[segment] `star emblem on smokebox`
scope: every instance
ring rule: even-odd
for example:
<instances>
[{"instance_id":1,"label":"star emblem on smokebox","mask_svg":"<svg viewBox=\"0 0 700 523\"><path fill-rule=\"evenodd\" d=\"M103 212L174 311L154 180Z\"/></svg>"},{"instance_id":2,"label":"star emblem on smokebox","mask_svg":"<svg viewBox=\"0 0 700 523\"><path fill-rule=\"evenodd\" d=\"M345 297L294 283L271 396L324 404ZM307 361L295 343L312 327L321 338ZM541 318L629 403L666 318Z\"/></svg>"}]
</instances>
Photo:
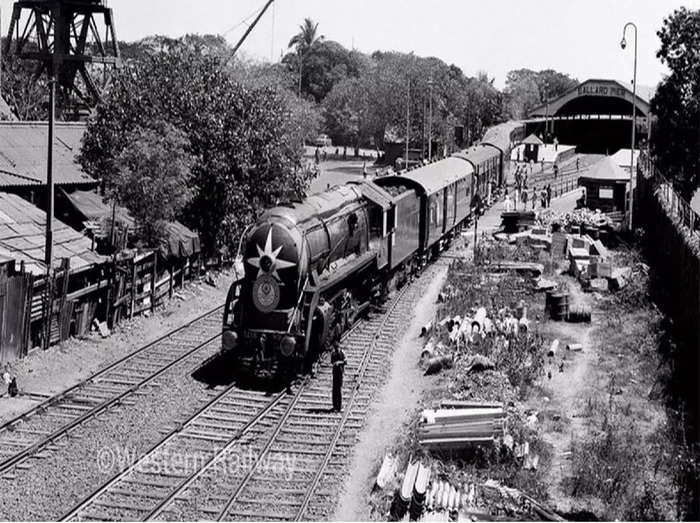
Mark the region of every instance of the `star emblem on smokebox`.
<instances>
[{"instance_id":1,"label":"star emblem on smokebox","mask_svg":"<svg viewBox=\"0 0 700 523\"><path fill-rule=\"evenodd\" d=\"M262 249L258 243L256 246L258 253L258 257L252 257L248 259L248 263L257 268L258 272L256 278L260 276L261 271L266 274L270 274L278 280L281 280L277 271L283 269L296 266L295 263L280 259L277 257L284 246L280 246L273 251L272 248L272 230L273 226L271 225L267 236L264 249Z\"/></svg>"}]
</instances>

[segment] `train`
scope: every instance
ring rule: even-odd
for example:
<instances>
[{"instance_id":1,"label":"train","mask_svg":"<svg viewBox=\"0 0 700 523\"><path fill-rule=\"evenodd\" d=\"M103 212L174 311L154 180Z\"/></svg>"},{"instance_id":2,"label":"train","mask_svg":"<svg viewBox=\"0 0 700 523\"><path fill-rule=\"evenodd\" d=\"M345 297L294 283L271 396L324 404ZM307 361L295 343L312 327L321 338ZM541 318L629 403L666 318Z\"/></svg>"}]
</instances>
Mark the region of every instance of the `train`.
<instances>
[{"instance_id":1,"label":"train","mask_svg":"<svg viewBox=\"0 0 700 523\"><path fill-rule=\"evenodd\" d=\"M324 348L335 342L374 304L380 303L391 289L399 287L449 245L451 241L471 219L477 200L490 199L493 189L506 183L511 150L524 136L524 123L507 122L489 129L479 143L445 158L398 174L336 186L298 201L274 207L264 212L247 232L243 241L243 273L229 288L224 309L221 351L234 357L240 369L267 376L305 372Z\"/></svg>"}]
</instances>

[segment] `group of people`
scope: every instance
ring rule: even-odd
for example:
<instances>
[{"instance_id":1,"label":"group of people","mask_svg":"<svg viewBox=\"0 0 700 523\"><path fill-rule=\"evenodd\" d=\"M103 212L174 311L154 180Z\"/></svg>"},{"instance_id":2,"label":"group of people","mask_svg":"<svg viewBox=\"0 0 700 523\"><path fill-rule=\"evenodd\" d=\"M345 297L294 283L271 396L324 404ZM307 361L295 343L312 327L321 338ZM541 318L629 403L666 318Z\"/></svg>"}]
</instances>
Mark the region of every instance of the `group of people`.
<instances>
[{"instance_id":1,"label":"group of people","mask_svg":"<svg viewBox=\"0 0 700 523\"><path fill-rule=\"evenodd\" d=\"M531 209L535 210L537 206L537 201L539 198L541 209L549 208L551 204L552 192L551 186L549 183L539 191L533 186L529 192L525 183L516 186L514 200L511 200L509 193L505 197L505 207L506 211L511 211L518 210L518 204L522 202L522 210L528 210L528 200L530 201Z\"/></svg>"}]
</instances>

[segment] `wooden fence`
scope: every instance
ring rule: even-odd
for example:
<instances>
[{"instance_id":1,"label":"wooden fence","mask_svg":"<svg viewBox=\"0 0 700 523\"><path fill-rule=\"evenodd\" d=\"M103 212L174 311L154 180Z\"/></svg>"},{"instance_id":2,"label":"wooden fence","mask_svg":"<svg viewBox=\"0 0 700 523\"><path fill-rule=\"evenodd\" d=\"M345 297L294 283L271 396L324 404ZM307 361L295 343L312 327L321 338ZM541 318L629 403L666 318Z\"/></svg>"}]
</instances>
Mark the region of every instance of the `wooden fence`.
<instances>
[{"instance_id":1,"label":"wooden fence","mask_svg":"<svg viewBox=\"0 0 700 523\"><path fill-rule=\"evenodd\" d=\"M31 347L46 349L71 337L87 335L96 319L102 328L112 328L124 319L152 311L173 296L177 289L183 287L186 281L201 276L205 269L219 267L226 263L222 258L206 265L201 255L191 257L163 260L156 251L134 252L127 251L113 257L107 263L80 270L72 270L68 259L63 260L61 265L50 277L33 275L25 271L23 265L15 268L13 264L0 267L0 363L27 356Z\"/></svg>"}]
</instances>

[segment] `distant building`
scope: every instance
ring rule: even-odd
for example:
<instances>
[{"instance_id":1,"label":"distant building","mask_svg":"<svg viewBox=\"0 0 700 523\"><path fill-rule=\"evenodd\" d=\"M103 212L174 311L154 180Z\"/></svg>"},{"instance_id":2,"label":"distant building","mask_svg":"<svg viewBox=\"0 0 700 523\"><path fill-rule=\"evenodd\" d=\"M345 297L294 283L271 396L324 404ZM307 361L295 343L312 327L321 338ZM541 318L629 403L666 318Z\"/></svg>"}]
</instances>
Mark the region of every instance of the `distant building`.
<instances>
[{"instance_id":1,"label":"distant building","mask_svg":"<svg viewBox=\"0 0 700 523\"><path fill-rule=\"evenodd\" d=\"M47 122L0 121L0 191L14 193L35 204L41 208L45 208L47 168L48 126ZM55 127L54 161L53 176L55 186L69 190L95 188L99 182L83 171L76 159L86 127L86 123L70 123L58 122Z\"/></svg>"},{"instance_id":2,"label":"distant building","mask_svg":"<svg viewBox=\"0 0 700 523\"><path fill-rule=\"evenodd\" d=\"M586 191L585 206L592 210L599 209L604 213L626 212L626 198L629 187L630 173L617 165L612 157L605 157L591 167L590 171L579 177L579 185L584 187Z\"/></svg>"}]
</instances>

